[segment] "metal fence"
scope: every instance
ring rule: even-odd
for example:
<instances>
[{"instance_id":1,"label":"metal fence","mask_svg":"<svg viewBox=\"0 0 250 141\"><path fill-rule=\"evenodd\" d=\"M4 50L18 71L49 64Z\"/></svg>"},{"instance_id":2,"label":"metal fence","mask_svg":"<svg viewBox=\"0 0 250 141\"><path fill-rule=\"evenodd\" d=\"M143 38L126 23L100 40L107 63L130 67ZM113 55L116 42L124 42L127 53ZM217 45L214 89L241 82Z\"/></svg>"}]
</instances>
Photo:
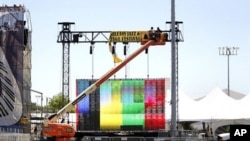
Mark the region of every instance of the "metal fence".
<instances>
[{"instance_id":1,"label":"metal fence","mask_svg":"<svg viewBox=\"0 0 250 141\"><path fill-rule=\"evenodd\" d=\"M211 137L201 137L203 138L195 137L94 137L90 136L92 137L83 137L83 138L79 140L82 141L216 141Z\"/></svg>"},{"instance_id":2,"label":"metal fence","mask_svg":"<svg viewBox=\"0 0 250 141\"><path fill-rule=\"evenodd\" d=\"M30 141L31 139L31 138L30 134L16 133L0 133L0 141Z\"/></svg>"},{"instance_id":3,"label":"metal fence","mask_svg":"<svg viewBox=\"0 0 250 141\"><path fill-rule=\"evenodd\" d=\"M91 136L86 136L80 139L78 138L73 138L69 141L216 141L211 137L201 137L203 138L195 137L113 137L101 136L97 137ZM0 141L44 141L47 139L42 139L38 137L33 137L29 134L11 133L7 133L1 134L0 132Z\"/></svg>"}]
</instances>

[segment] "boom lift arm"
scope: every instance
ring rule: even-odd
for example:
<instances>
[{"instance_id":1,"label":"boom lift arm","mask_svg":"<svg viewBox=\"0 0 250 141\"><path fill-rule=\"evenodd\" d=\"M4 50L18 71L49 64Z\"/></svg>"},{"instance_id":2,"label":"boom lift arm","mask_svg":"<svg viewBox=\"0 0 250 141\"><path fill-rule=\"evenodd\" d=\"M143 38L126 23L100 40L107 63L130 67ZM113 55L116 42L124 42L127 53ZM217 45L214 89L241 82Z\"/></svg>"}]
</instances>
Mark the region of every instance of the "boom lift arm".
<instances>
[{"instance_id":1,"label":"boom lift arm","mask_svg":"<svg viewBox=\"0 0 250 141\"><path fill-rule=\"evenodd\" d=\"M118 65L110 70L94 83L77 96L74 100L66 105L60 110L55 114L44 120L44 124L43 135L47 137L55 137L57 141L62 141L68 140L75 135L75 130L71 125L64 123L57 123L57 120L72 109L77 103L85 97L90 94L97 89L100 85L123 67L129 62L146 49L150 46L153 45L165 45L166 40L150 40L145 43L141 43L142 45L140 48L130 55L125 59Z\"/></svg>"}]
</instances>

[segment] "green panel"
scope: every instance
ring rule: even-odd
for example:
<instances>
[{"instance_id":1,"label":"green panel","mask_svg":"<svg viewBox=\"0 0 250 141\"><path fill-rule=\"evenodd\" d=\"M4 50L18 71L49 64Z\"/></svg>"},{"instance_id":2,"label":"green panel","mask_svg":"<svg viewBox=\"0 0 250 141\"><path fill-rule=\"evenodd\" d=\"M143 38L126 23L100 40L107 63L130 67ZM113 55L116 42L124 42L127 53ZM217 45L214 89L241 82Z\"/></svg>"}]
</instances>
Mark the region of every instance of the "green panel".
<instances>
[{"instance_id":1,"label":"green panel","mask_svg":"<svg viewBox=\"0 0 250 141\"><path fill-rule=\"evenodd\" d=\"M122 113L125 114L140 114L144 113L144 109L145 111L144 107L144 103L123 103L122 106Z\"/></svg>"},{"instance_id":2,"label":"green panel","mask_svg":"<svg viewBox=\"0 0 250 141\"><path fill-rule=\"evenodd\" d=\"M112 92L112 94L120 93L121 85L121 81L117 80L113 80L112 82L111 80L111 84L112 88L111 86Z\"/></svg>"},{"instance_id":3,"label":"green panel","mask_svg":"<svg viewBox=\"0 0 250 141\"><path fill-rule=\"evenodd\" d=\"M144 95L141 93L135 93L134 96L134 102L137 103L143 103L144 101Z\"/></svg>"},{"instance_id":4,"label":"green panel","mask_svg":"<svg viewBox=\"0 0 250 141\"><path fill-rule=\"evenodd\" d=\"M123 114L123 122L122 120L123 124L124 125L142 125L144 128L144 114Z\"/></svg>"},{"instance_id":5,"label":"green panel","mask_svg":"<svg viewBox=\"0 0 250 141\"><path fill-rule=\"evenodd\" d=\"M134 102L136 103L140 103L144 102L144 80L137 80L135 81L134 90Z\"/></svg>"}]
</instances>

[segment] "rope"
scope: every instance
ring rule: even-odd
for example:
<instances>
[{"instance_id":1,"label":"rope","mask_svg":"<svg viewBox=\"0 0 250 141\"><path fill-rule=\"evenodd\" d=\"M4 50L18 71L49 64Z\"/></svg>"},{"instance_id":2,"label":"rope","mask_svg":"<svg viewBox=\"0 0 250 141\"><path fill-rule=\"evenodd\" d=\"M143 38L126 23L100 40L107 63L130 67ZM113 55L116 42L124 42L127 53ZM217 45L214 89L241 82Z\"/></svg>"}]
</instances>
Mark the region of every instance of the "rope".
<instances>
[{"instance_id":1,"label":"rope","mask_svg":"<svg viewBox=\"0 0 250 141\"><path fill-rule=\"evenodd\" d=\"M147 50L147 78L149 78L149 52Z\"/></svg>"}]
</instances>

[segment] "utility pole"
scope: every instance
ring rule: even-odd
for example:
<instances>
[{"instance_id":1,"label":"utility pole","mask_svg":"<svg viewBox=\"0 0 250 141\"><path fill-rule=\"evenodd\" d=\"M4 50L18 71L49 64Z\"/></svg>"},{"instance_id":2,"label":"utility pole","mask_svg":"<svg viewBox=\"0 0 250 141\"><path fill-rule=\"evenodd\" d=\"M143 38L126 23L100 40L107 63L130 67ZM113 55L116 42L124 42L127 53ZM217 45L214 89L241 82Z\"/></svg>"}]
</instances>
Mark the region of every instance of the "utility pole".
<instances>
[{"instance_id":1,"label":"utility pole","mask_svg":"<svg viewBox=\"0 0 250 141\"><path fill-rule=\"evenodd\" d=\"M227 74L228 80L228 84L227 93L229 97L230 95L230 71L229 73L230 69L230 61L229 59L231 55L237 55L237 49L238 51L239 47L219 47L219 55L226 55L227 57L227 61L228 67L227 65L228 76Z\"/></svg>"},{"instance_id":2,"label":"utility pole","mask_svg":"<svg viewBox=\"0 0 250 141\"><path fill-rule=\"evenodd\" d=\"M43 93L32 89L29 90L31 91L41 95L41 117L42 119L43 111ZM38 97L37 95L36 97Z\"/></svg>"},{"instance_id":3,"label":"utility pole","mask_svg":"<svg viewBox=\"0 0 250 141\"><path fill-rule=\"evenodd\" d=\"M52 98L46 97L46 112L48 115L48 108L49 100L52 100Z\"/></svg>"},{"instance_id":4,"label":"utility pole","mask_svg":"<svg viewBox=\"0 0 250 141\"><path fill-rule=\"evenodd\" d=\"M175 34L175 0L171 0L171 61L172 59L171 68L171 105L172 103L171 112L171 128L172 136L174 137L176 136L177 126L177 114L176 108L177 110L176 99L177 90L176 87L176 56L175 39L176 41Z\"/></svg>"},{"instance_id":5,"label":"utility pole","mask_svg":"<svg viewBox=\"0 0 250 141\"><path fill-rule=\"evenodd\" d=\"M179 25L184 23L181 21L176 21L175 16L175 0L171 0L171 21L166 23L171 25L170 28L171 40L170 38L171 44L171 131L172 137L176 137L177 136L177 132L178 126L177 128L178 116L178 79L179 81L178 74L178 42L183 42L184 40L181 32L179 29Z\"/></svg>"},{"instance_id":6,"label":"utility pole","mask_svg":"<svg viewBox=\"0 0 250 141\"><path fill-rule=\"evenodd\" d=\"M29 90L38 94L40 94L41 100L41 114L40 121L43 120L43 93L39 91L31 89ZM40 122L40 125L42 129L42 122ZM36 111L36 117L37 115L37 109ZM35 96L38 97L40 96ZM36 126L37 128L37 125Z\"/></svg>"}]
</instances>

